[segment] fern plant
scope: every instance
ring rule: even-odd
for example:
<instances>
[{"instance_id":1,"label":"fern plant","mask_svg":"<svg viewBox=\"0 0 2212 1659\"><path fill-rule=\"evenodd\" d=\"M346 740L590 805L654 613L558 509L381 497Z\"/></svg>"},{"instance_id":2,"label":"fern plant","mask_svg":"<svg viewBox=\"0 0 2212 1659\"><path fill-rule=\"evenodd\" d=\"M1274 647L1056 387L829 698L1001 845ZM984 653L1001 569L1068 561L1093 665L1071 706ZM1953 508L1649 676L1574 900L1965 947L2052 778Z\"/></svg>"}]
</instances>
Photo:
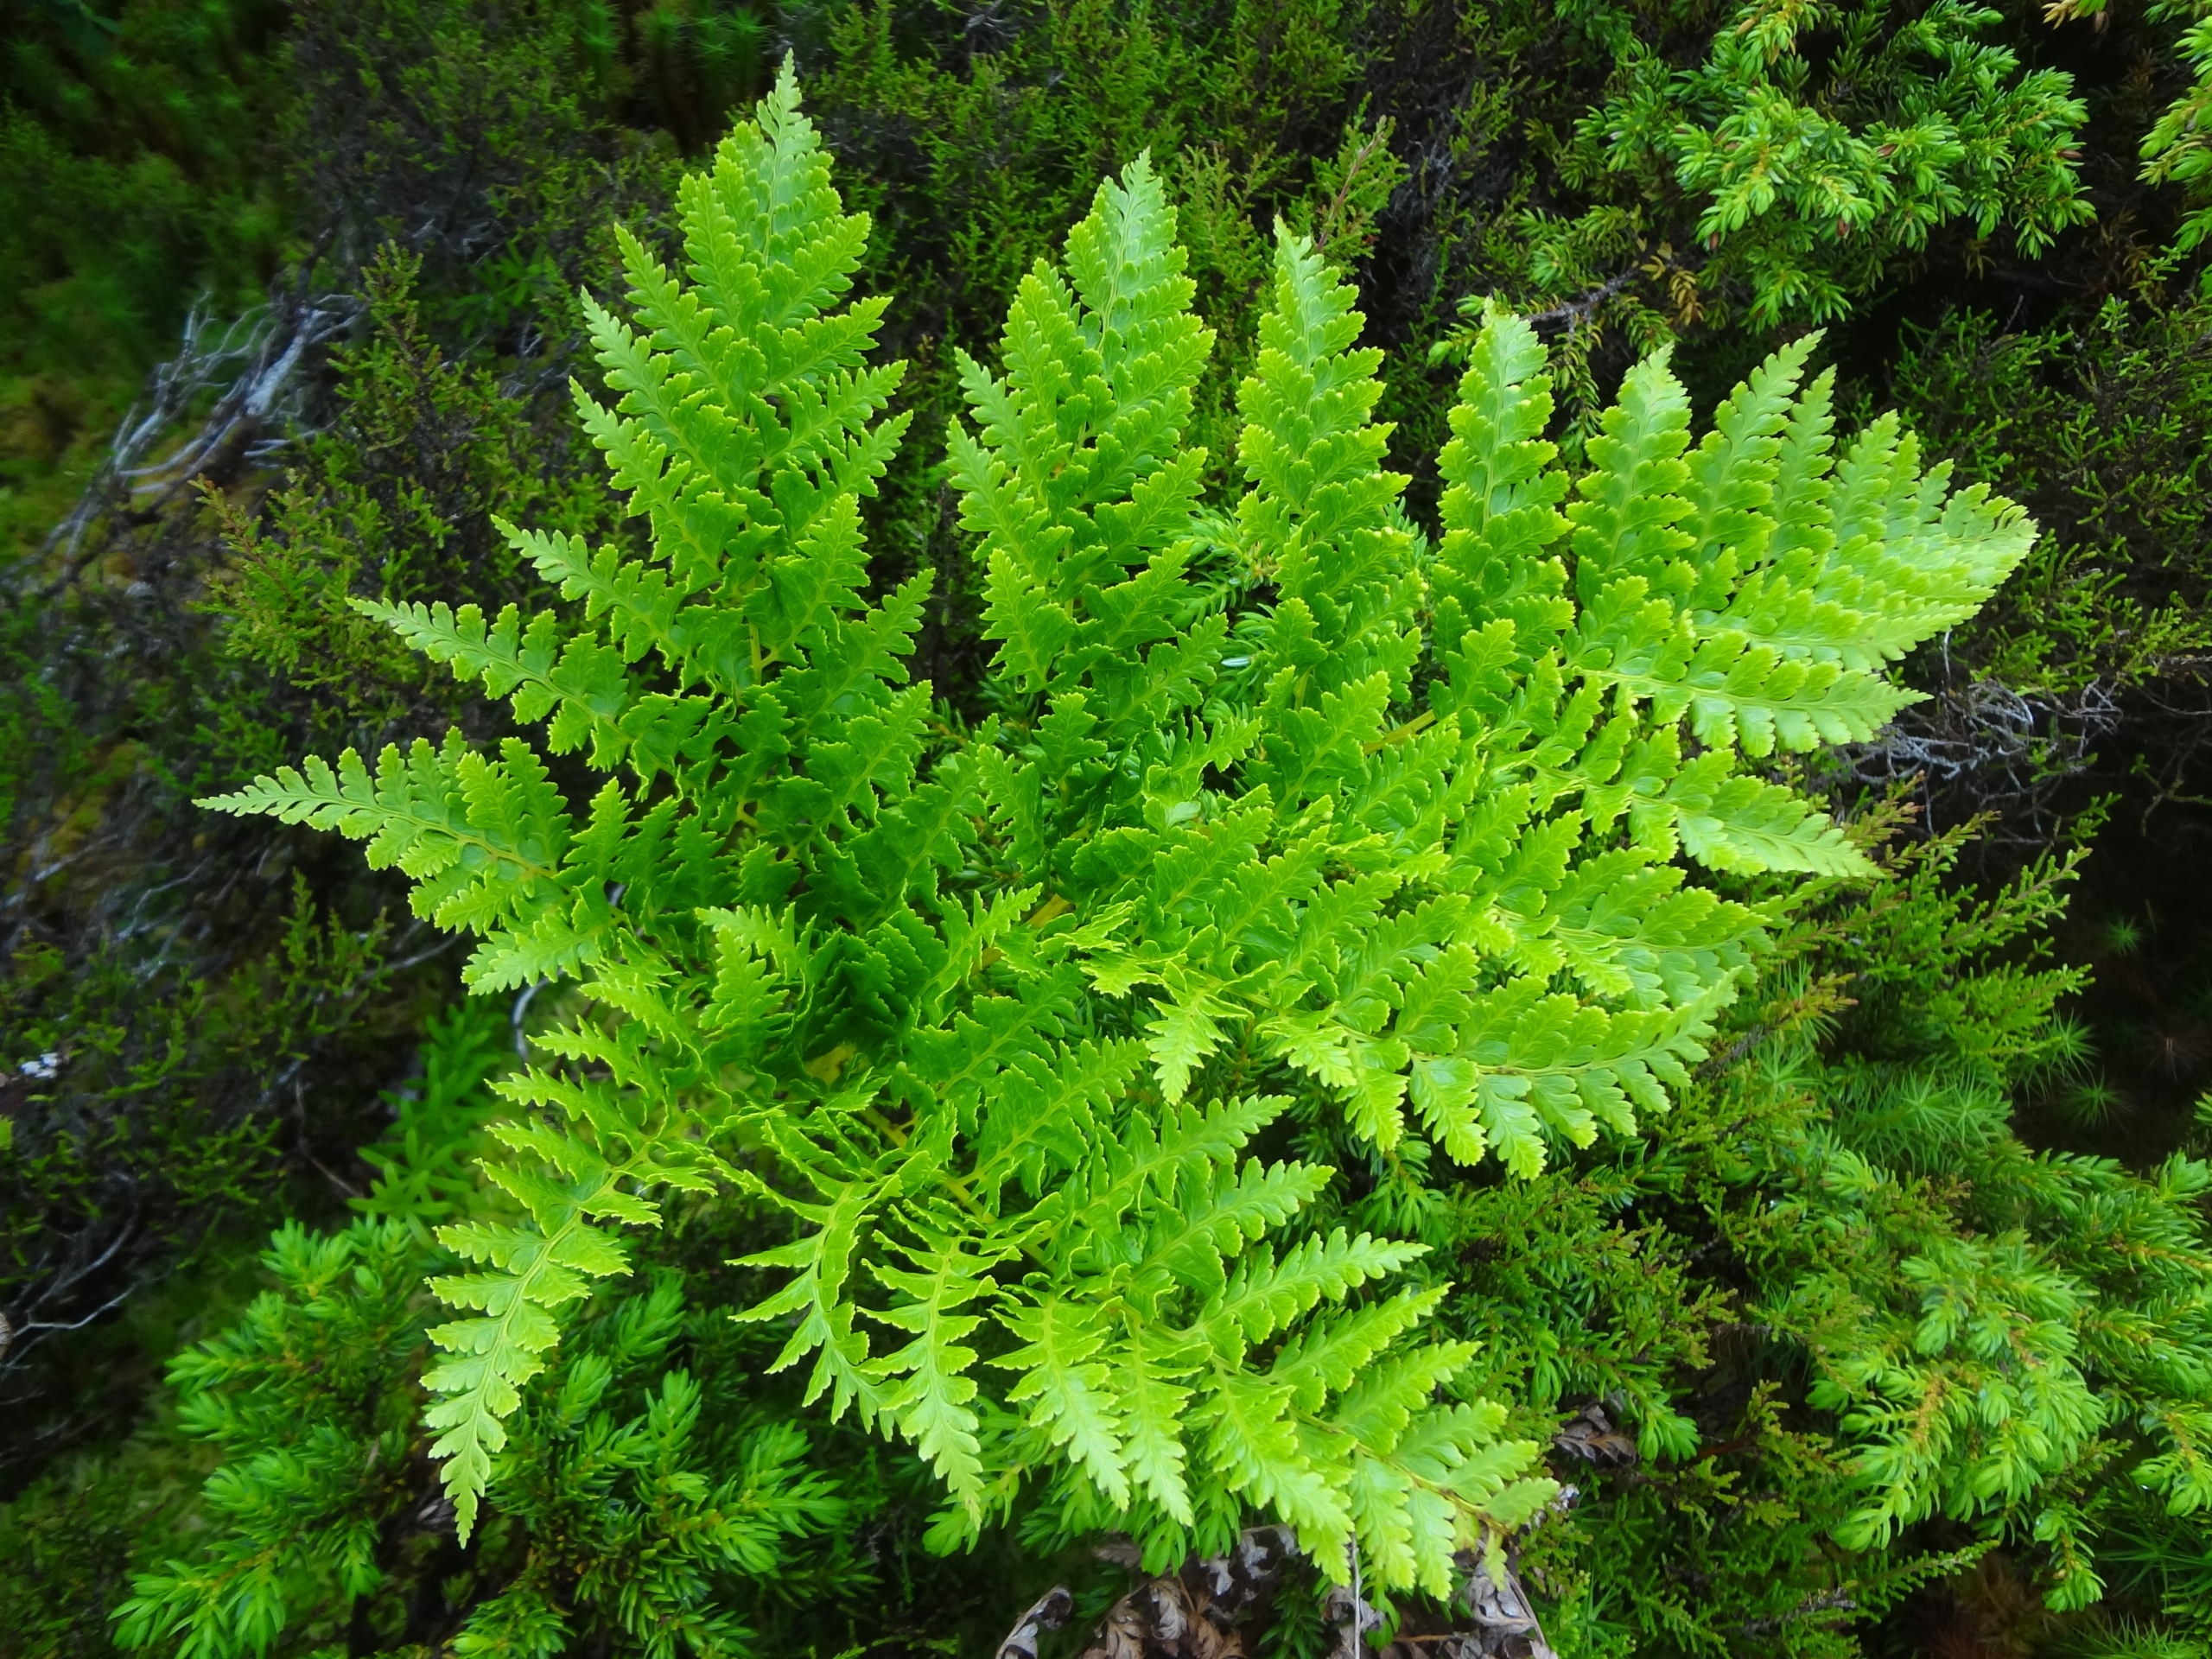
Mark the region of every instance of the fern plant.
<instances>
[{"instance_id":1,"label":"fern plant","mask_svg":"<svg viewBox=\"0 0 2212 1659\"><path fill-rule=\"evenodd\" d=\"M1129 1531L1156 1565L1224 1546L1252 1510L1289 1522L1325 1573L1445 1593L1455 1552L1529 1516L1552 1492L1495 1404L1452 1392L1470 1347L1421 1335L1443 1287L1399 1283L1422 1246L1298 1224L1332 1172L1270 1154L1269 1128L1292 1107L1327 1111L1383 1153L1419 1135L1454 1160L1535 1172L1548 1147L1658 1115L1764 939L1772 915L1691 884L1685 867L1847 874L1864 861L1770 760L1872 734L1905 700L1885 663L1974 609L2024 552L2031 531L2013 508L1923 471L1891 421L1833 458L1827 378L1801 387L1809 340L1771 359L1690 449L1687 400L1659 357L1633 370L1580 480L1555 467L1540 350L1524 322L1488 319L1454 412L1440 540L1406 519L1352 296L1304 241L1282 236L1255 372L1241 387L1243 497L1232 516L1204 506L1206 458L1181 438L1210 351L1158 180L1140 160L1020 287L997 372L963 359L976 428L954 427L950 470L987 568L996 716L961 730L907 677L927 576L870 597L859 512L905 426L880 417L899 371L867 361L883 300L844 301L868 226L842 213L789 68L681 199L687 268L674 275L625 236L636 326L589 312L613 406L578 392L582 418L653 535L647 560L509 528L569 612L364 605L603 779L574 811L537 746L442 744L285 771L209 804L343 830L414 878L419 913L480 938L466 976L480 991L573 978L572 1011L499 1091L515 1110L490 1172L528 1221L460 1221L439 1236L477 1270L447 1276L429 1417L464 1529L522 1395L592 1282L626 1271L622 1227L653 1224L660 1191L733 1189L788 1217L792 1238L745 1263L784 1277L745 1317L790 1327L779 1365L809 1364L812 1395L914 1444L944 1483L935 1541L954 1547L1020 1503L1046 1528Z\"/></svg>"}]
</instances>

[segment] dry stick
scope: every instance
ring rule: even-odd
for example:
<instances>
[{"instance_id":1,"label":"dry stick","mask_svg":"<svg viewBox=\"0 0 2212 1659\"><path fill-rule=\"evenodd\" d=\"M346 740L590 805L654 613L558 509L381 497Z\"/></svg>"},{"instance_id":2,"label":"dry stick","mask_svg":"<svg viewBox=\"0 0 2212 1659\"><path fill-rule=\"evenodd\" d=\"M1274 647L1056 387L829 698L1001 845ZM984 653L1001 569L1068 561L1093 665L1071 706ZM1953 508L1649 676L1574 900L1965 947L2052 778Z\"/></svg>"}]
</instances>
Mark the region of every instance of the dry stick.
<instances>
[{"instance_id":1,"label":"dry stick","mask_svg":"<svg viewBox=\"0 0 2212 1659\"><path fill-rule=\"evenodd\" d=\"M196 304L187 318L180 352L149 375L147 392L124 419L105 462L73 510L47 537L46 550L60 551L60 569L45 589L49 597L69 583L99 548L81 545L97 520L129 511L159 512L228 444L243 437L248 459L263 459L283 441L262 438L260 433L310 350L324 343L353 320L359 307L342 294L308 297L310 263L302 268L296 293L279 296L233 321L213 343L204 339L207 325L204 307ZM203 391L236 376L191 440L166 460L141 465L144 453Z\"/></svg>"},{"instance_id":2,"label":"dry stick","mask_svg":"<svg viewBox=\"0 0 2212 1659\"><path fill-rule=\"evenodd\" d=\"M1580 299L1560 303L1545 311L1525 319L1531 326L1550 321L1567 321L1570 326L1570 334L1573 333L1593 311L1622 291L1637 276L1640 268L1631 265L1598 287L1591 289Z\"/></svg>"}]
</instances>

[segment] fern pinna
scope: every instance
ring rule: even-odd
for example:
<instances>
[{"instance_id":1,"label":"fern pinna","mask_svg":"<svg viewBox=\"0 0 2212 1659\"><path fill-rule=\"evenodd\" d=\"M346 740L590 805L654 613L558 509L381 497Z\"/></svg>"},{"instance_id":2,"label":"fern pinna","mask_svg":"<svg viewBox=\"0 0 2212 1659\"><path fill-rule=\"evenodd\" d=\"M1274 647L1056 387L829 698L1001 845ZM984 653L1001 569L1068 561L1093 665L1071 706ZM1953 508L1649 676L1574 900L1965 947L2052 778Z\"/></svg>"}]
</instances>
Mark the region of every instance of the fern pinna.
<instances>
[{"instance_id":1,"label":"fern pinna","mask_svg":"<svg viewBox=\"0 0 2212 1659\"><path fill-rule=\"evenodd\" d=\"M1547 1499L1529 1444L1499 1440L1500 1407L1451 1392L1468 1347L1421 1335L1441 1286L1389 1285L1422 1247L1297 1224L1332 1172L1255 1153L1292 1105L1320 1106L1379 1149L1417 1132L1462 1165L1494 1154L1515 1173L1664 1108L1771 918L1688 882L1681 855L1718 870L1853 873L1861 860L1811 802L1747 763L1874 733L1904 700L1883 664L1973 610L2027 547L2018 512L1919 470L1910 442L1878 423L1834 461L1826 378L1800 389L1808 341L1770 359L1691 448L1685 397L1659 358L1633 370L1580 480L1556 468L1541 350L1526 322L1489 318L1454 413L1440 540L1406 518L1351 293L1300 239L1283 237L1255 373L1242 386L1243 497L1232 515L1205 505L1206 456L1180 442L1210 349L1157 178L1139 161L1020 288L996 373L962 359L976 426L950 433L950 473L986 566L996 717L959 731L906 669L927 578L868 598L859 512L904 428L880 416L899 369L867 365L882 300L843 301L868 229L842 209L789 73L683 195L683 275L625 238L637 327L590 311L613 408L578 393L582 417L652 532L649 558L507 531L583 619L364 605L607 778L575 813L527 741L479 754L458 739L283 773L211 804L341 830L414 878L419 912L480 938L466 974L480 992L573 978L575 1010L500 1090L515 1109L494 1173L530 1224L454 1224L440 1236L479 1269L435 1284L462 1315L438 1329L430 1421L466 1527L524 1387L594 1281L626 1271L622 1226L654 1224L664 1189L739 1188L788 1217L792 1242L748 1258L778 1285L746 1318L781 1322L815 1395L915 1445L947 1491L936 1539L954 1546L1020 1501L1051 1528L1132 1532L1156 1564L1221 1547L1252 1510L1292 1523L1324 1571L1444 1592L1454 1554Z\"/></svg>"}]
</instances>

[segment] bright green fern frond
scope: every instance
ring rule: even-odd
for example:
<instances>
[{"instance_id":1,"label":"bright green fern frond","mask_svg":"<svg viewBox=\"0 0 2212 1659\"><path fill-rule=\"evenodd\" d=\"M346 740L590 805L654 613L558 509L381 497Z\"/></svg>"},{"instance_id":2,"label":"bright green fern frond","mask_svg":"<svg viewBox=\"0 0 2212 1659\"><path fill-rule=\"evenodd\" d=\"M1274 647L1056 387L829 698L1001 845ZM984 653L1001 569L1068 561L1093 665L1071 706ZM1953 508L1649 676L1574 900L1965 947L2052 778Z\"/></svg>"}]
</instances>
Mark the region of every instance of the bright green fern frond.
<instances>
[{"instance_id":1,"label":"bright green fern frond","mask_svg":"<svg viewBox=\"0 0 2212 1659\"><path fill-rule=\"evenodd\" d=\"M1352 308L1353 290L1330 271L1313 248L1278 228L1274 305L1262 318L1256 369L1239 387L1239 410L1245 422L1238 457L1251 487L1238 508L1239 538L1255 573L1272 582L1276 595L1272 614L1251 618L1243 632L1257 651L1256 677L1276 680L1295 674L1296 697L1308 700L1383 674L1396 696L1404 695L1420 640L1406 621L1413 607L1413 537L1397 503L1408 480L1379 467L1392 429L1370 419L1381 394L1379 349L1354 347L1363 320Z\"/></svg>"},{"instance_id":2,"label":"bright green fern frond","mask_svg":"<svg viewBox=\"0 0 2212 1659\"><path fill-rule=\"evenodd\" d=\"M1694 582L1695 572L1682 556L1695 546L1692 533L1682 525L1695 508L1681 493L1691 480L1691 467L1681 459L1689 437L1688 397L1669 369L1664 350L1633 366L1623 381L1618 399L1603 416L1600 431L1587 445L1592 469L1575 482L1578 499L1568 505L1577 597L1586 607L1622 578L1640 578L1648 590L1683 593Z\"/></svg>"},{"instance_id":3,"label":"bright green fern frond","mask_svg":"<svg viewBox=\"0 0 2212 1659\"><path fill-rule=\"evenodd\" d=\"M1070 234L1067 281L1043 263L1023 281L1006 326L1002 379L962 354L962 380L980 430L974 437L957 421L950 435L953 475L963 493L963 524L983 536L979 555L988 569L985 636L1002 643L1002 664L1033 689L1098 684L1112 718L1155 723L1189 698L1171 657L1147 673L1141 650L1173 636L1192 617L1182 580L1206 457L1179 442L1212 337L1188 310L1193 289L1173 234L1174 216L1147 160L1139 158L1119 181L1102 184L1090 215Z\"/></svg>"},{"instance_id":4,"label":"bright green fern frond","mask_svg":"<svg viewBox=\"0 0 2212 1659\"><path fill-rule=\"evenodd\" d=\"M1569 488L1569 478L1554 467L1557 447L1543 438L1553 409L1543 352L1532 327L1517 317L1493 311L1487 315L1450 417L1452 436L1438 459L1446 487L1440 505L1444 533L1430 576L1437 589L1433 645L1458 700L1478 696L1495 704L1507 688L1496 673L1509 662L1527 662L1559 635L1573 620L1573 607L1564 597L1565 565L1548 551L1571 527L1558 510Z\"/></svg>"},{"instance_id":5,"label":"bright green fern frond","mask_svg":"<svg viewBox=\"0 0 2212 1659\"><path fill-rule=\"evenodd\" d=\"M465 747L457 733L449 733L442 748L419 739L406 753L387 747L372 777L356 753L346 750L336 769L311 757L302 772L285 768L233 794L201 803L213 810L239 814L261 813L365 840L372 868L398 867L416 883L410 899L416 914L447 928L488 935L563 902L558 872L574 828L540 761L518 740L509 740L498 760L488 760Z\"/></svg>"},{"instance_id":6,"label":"bright green fern frond","mask_svg":"<svg viewBox=\"0 0 2212 1659\"><path fill-rule=\"evenodd\" d=\"M556 754L589 745L592 765L607 770L621 763L629 745L620 721L631 696L620 653L587 637L568 637L553 614L541 612L524 627L518 607L508 606L489 626L479 608L470 604L454 613L443 604L391 606L356 600L353 607L393 628L414 650L452 667L457 678L479 680L491 697L510 696L517 721L528 726L551 716L547 745Z\"/></svg>"},{"instance_id":7,"label":"bright green fern frond","mask_svg":"<svg viewBox=\"0 0 2212 1659\"><path fill-rule=\"evenodd\" d=\"M1114 1368L1103 1358L1109 1328L1103 1311L1055 1296L1010 1313L1004 1321L1009 1332L1025 1344L993 1363L1022 1374L1007 1396L1010 1403L1029 1405L1027 1421L1062 1447L1115 1509L1126 1508L1131 1492L1122 1400L1113 1386Z\"/></svg>"},{"instance_id":8,"label":"bright green fern frond","mask_svg":"<svg viewBox=\"0 0 2212 1659\"><path fill-rule=\"evenodd\" d=\"M904 683L927 578L870 602L857 501L874 490L906 423L878 420L901 369L868 364L883 300L844 305L868 227L842 210L787 65L769 97L679 194L686 270L673 275L624 235L633 325L586 299L588 327L615 403L578 392L580 416L653 535L645 560L507 525L501 529L574 612L363 604L412 644L546 728L545 749L634 774L635 793L604 782L581 827L536 751L518 739L483 757L459 741L387 753L372 778L356 756L265 779L213 805L341 830L415 878L417 913L484 938L465 973L474 988L512 988L567 975L584 979L594 1010L542 1037L547 1050L606 1071L581 1081L531 1068L505 1091L532 1117L504 1128L493 1178L524 1205L524 1224L458 1243L480 1269L440 1281L440 1294L479 1315L440 1326L431 1419L466 1531L507 1418L592 1280L623 1270L620 1249L595 1223L651 1224L656 1187L709 1188L737 1173L709 1145L749 1110L724 1088L814 1091L864 1041L914 1023L903 1007L945 952L932 917L937 873L963 861L960 789L920 779L929 694ZM816 1389L922 1429L923 1395L902 1396L872 1363L836 1249L791 1287L806 1311L791 1358L818 1351ZM806 1173L866 1162L779 1125L763 1132ZM855 918L874 927L869 944L847 949ZM803 916L785 906L795 885L807 896Z\"/></svg>"},{"instance_id":9,"label":"bright green fern frond","mask_svg":"<svg viewBox=\"0 0 2212 1659\"><path fill-rule=\"evenodd\" d=\"M929 1462L956 1501L973 1511L980 1506L983 1472L978 1415L972 1407L979 1385L968 1374L979 1357L965 1342L984 1322L982 1315L964 1311L992 1290L986 1275L995 1257L965 1247L966 1241L938 1240L906 1254L910 1267L876 1264L874 1274L895 1294L891 1306L869 1316L911 1335L912 1340L875 1362L877 1374L893 1379L880 1407Z\"/></svg>"},{"instance_id":10,"label":"bright green fern frond","mask_svg":"<svg viewBox=\"0 0 2212 1659\"><path fill-rule=\"evenodd\" d=\"M1770 512L1783 448L1783 440L1808 359L1821 337L1809 333L1780 349L1714 411L1712 429L1690 454L1682 493L1692 509L1680 527L1701 554L1698 593L1724 594L1737 574L1764 562L1775 526Z\"/></svg>"},{"instance_id":11,"label":"bright green fern frond","mask_svg":"<svg viewBox=\"0 0 2212 1659\"><path fill-rule=\"evenodd\" d=\"M1446 1294L1445 1286L1420 1292L1408 1292L1319 1324L1283 1345L1270 1367L1272 1376L1291 1386L1294 1401L1305 1411L1319 1413L1332 1396L1346 1393L1375 1360L1392 1348L1401 1335L1423 1323ZM1430 1363L1437 1370L1465 1361L1465 1354L1455 1356L1448 1347L1435 1351Z\"/></svg>"},{"instance_id":12,"label":"bright green fern frond","mask_svg":"<svg viewBox=\"0 0 2212 1659\"><path fill-rule=\"evenodd\" d=\"M425 1382L436 1396L423 1420L437 1434L432 1455L448 1459L445 1474L461 1528L472 1530L493 1455L506 1444L505 1421L519 1404L521 1388L542 1370L559 1333L559 1313L587 1294L592 1280L626 1271L624 1252L588 1218L608 1211L615 1173L601 1165L564 1191L536 1182L524 1187L537 1227L527 1230L464 1223L438 1230L441 1242L464 1259L486 1263L497 1271L443 1276L432 1283L441 1300L479 1316L448 1322L429 1332L445 1355L425 1375Z\"/></svg>"},{"instance_id":13,"label":"bright green fern frond","mask_svg":"<svg viewBox=\"0 0 2212 1659\"><path fill-rule=\"evenodd\" d=\"M1367 1280L1382 1278L1427 1252L1423 1246L1373 1238L1363 1233L1351 1238L1341 1227L1326 1237L1311 1237L1276 1262L1264 1248L1244 1260L1220 1294L1207 1300L1198 1323L1216 1352L1237 1363L1250 1345L1264 1342L1325 1299L1335 1301ZM1334 1375L1335 1362L1319 1357L1329 1340L1315 1333L1306 1340L1323 1344L1310 1350L1316 1379ZM1405 1324L1424 1315L1432 1300L1414 1313L1413 1302L1407 1303ZM1294 1340L1284 1351L1309 1352L1309 1348ZM1374 1352L1387 1345L1387 1338L1378 1338ZM1332 1385L1339 1389L1348 1384L1348 1377ZM1341 1343L1329 1351L1345 1351ZM1295 1364L1289 1370L1304 1376Z\"/></svg>"}]
</instances>

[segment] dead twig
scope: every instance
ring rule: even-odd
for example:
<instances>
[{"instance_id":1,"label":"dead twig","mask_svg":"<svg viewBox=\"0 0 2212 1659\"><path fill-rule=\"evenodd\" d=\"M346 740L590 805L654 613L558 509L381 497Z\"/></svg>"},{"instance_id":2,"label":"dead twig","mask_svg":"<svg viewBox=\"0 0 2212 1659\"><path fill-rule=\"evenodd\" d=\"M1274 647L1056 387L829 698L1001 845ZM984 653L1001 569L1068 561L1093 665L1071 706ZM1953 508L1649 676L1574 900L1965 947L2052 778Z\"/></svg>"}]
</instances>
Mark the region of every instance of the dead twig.
<instances>
[{"instance_id":1,"label":"dead twig","mask_svg":"<svg viewBox=\"0 0 2212 1659\"><path fill-rule=\"evenodd\" d=\"M219 329L211 327L204 302L191 308L178 353L152 372L143 394L125 416L103 464L69 514L48 535L46 550L59 555L59 566L43 595L49 599L79 575L101 543L86 539L103 520L143 524L162 512L201 478L230 474L240 467L265 461L292 440L301 411L300 371L311 353L353 321L359 302L342 294L308 296L304 271L293 292L280 293ZM194 433L167 456L149 460L149 452L205 395L219 386L224 388Z\"/></svg>"},{"instance_id":2,"label":"dead twig","mask_svg":"<svg viewBox=\"0 0 2212 1659\"><path fill-rule=\"evenodd\" d=\"M1624 290L1638 275L1640 267L1630 266L1597 287L1590 289L1579 299L1560 302L1545 311L1530 315L1525 320L1532 326L1565 320L1569 325L1570 334L1579 329L1598 308Z\"/></svg>"}]
</instances>

